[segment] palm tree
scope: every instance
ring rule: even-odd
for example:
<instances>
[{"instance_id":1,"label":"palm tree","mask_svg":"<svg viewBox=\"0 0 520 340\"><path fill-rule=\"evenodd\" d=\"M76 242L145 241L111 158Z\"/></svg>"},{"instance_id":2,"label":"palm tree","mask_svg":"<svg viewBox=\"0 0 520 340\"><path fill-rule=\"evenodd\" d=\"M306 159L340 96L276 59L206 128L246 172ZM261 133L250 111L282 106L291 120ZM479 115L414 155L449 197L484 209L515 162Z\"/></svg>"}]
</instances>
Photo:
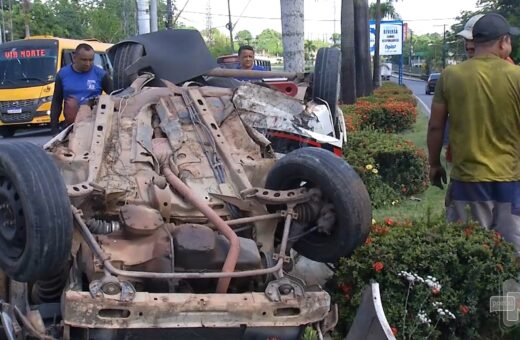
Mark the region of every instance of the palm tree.
<instances>
[{"instance_id":1,"label":"palm tree","mask_svg":"<svg viewBox=\"0 0 520 340\"><path fill-rule=\"evenodd\" d=\"M380 4L381 17L383 18L394 19L399 19L400 17L399 13L396 10L393 4L394 3L389 1ZM377 5L376 3L372 3L369 7L369 15L370 19L375 20L377 11Z\"/></svg>"},{"instance_id":2,"label":"palm tree","mask_svg":"<svg viewBox=\"0 0 520 340\"><path fill-rule=\"evenodd\" d=\"M354 24L355 46L356 46L355 52L356 70L356 93L357 97L367 96L372 93L372 85L371 64L369 48L369 34L368 11L368 0L354 0L354 13L355 17Z\"/></svg>"},{"instance_id":3,"label":"palm tree","mask_svg":"<svg viewBox=\"0 0 520 340\"><path fill-rule=\"evenodd\" d=\"M304 0L280 0L282 28L282 39L284 55L284 68L286 71L299 72L303 72L305 67L304 50Z\"/></svg>"},{"instance_id":4,"label":"palm tree","mask_svg":"<svg viewBox=\"0 0 520 340\"><path fill-rule=\"evenodd\" d=\"M354 29L352 29L354 22L354 0L342 0L341 11L341 50L342 54L341 69L341 99L344 104L353 104L356 99L356 68L355 45Z\"/></svg>"}]
</instances>

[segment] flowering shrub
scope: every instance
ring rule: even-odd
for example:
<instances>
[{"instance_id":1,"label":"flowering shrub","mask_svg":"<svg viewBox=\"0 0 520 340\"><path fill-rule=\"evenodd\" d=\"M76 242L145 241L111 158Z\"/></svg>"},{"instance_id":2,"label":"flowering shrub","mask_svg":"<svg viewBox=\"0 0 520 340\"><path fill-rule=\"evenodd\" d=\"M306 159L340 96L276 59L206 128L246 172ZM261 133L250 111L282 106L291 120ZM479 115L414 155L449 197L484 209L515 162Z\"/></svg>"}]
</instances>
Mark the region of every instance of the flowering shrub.
<instances>
[{"instance_id":1,"label":"flowering shrub","mask_svg":"<svg viewBox=\"0 0 520 340\"><path fill-rule=\"evenodd\" d=\"M500 293L501 284L508 279L515 279L519 269L515 258L513 246L503 240L499 234L473 225L447 225L439 219L433 221L409 222L398 222L388 219L381 223L375 223L365 245L357 249L349 259L342 259L333 284L332 295L340 307L340 330L348 330L356 314L364 287L373 280L379 283L383 307L387 320L399 338L484 339L501 337L499 313L489 313L489 298Z\"/></svg>"},{"instance_id":2,"label":"flowering shrub","mask_svg":"<svg viewBox=\"0 0 520 340\"><path fill-rule=\"evenodd\" d=\"M360 118L360 128L365 130L370 129L378 130L389 133L401 132L412 127L416 120L416 112L415 105L407 102L397 101L388 99L388 100L379 105L370 103L370 105L366 105L367 102L358 102L357 106L365 105L359 111L356 108L356 112Z\"/></svg>"},{"instance_id":3,"label":"flowering shrub","mask_svg":"<svg viewBox=\"0 0 520 340\"><path fill-rule=\"evenodd\" d=\"M403 131L412 127L416 120L416 104L411 100L400 100L399 95L393 97L386 97L382 98L374 97L365 97L359 98L355 105L343 105L341 108L344 113L346 122L351 122L351 126L347 123L347 130L351 131L362 130L379 130L388 133L394 133ZM408 98L414 98L407 95Z\"/></svg>"},{"instance_id":4,"label":"flowering shrub","mask_svg":"<svg viewBox=\"0 0 520 340\"><path fill-rule=\"evenodd\" d=\"M350 165L354 167L364 182L370 195L374 209L382 206L391 204L399 199L399 195L406 196L421 193L428 187L427 159L423 150L416 147L413 143L393 134L382 134L375 131L350 132L347 146L344 151L344 156ZM376 173L372 170L376 168Z\"/></svg>"}]
</instances>

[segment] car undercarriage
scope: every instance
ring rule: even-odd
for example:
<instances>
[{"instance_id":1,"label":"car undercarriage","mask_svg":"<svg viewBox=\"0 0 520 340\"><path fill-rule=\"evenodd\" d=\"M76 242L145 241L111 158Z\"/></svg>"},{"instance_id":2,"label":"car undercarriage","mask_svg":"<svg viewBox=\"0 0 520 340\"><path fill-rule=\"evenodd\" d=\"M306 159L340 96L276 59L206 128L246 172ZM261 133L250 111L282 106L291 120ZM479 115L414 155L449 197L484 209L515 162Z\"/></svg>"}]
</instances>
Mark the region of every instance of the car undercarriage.
<instances>
[{"instance_id":1,"label":"car undercarriage","mask_svg":"<svg viewBox=\"0 0 520 340\"><path fill-rule=\"evenodd\" d=\"M161 78L162 86L150 86L161 74L140 71L120 92L100 96L94 106L81 106L74 123L48 142L43 149L28 143L4 143L0 149L0 259L2 271L0 288L2 327L10 340L26 337L69 339L135 339L146 336L206 337L298 339L307 325L325 333L334 327L338 315L328 294L320 285L308 284L294 272L294 253L322 263L336 263L365 241L371 222L370 200L363 184L353 169L341 158L319 147L274 148L268 133L281 132L329 145L337 139L337 121L322 113L330 106L315 101L293 98L263 85L243 83L236 87L218 87L195 81L177 83Z\"/></svg>"}]
</instances>

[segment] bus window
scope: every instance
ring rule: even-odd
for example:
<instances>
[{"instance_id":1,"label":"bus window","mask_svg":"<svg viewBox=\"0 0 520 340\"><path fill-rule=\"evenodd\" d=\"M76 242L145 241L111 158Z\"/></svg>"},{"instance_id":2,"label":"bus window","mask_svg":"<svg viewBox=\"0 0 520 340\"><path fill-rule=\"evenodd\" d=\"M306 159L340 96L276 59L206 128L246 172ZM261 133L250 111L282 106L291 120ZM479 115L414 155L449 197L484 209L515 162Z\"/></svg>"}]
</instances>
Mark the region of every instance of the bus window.
<instances>
[{"instance_id":1,"label":"bus window","mask_svg":"<svg viewBox=\"0 0 520 340\"><path fill-rule=\"evenodd\" d=\"M22 45L15 47L10 47L7 45L0 45L0 88L11 88L37 86L49 83L54 81L56 71L57 49L55 45L43 44Z\"/></svg>"}]
</instances>

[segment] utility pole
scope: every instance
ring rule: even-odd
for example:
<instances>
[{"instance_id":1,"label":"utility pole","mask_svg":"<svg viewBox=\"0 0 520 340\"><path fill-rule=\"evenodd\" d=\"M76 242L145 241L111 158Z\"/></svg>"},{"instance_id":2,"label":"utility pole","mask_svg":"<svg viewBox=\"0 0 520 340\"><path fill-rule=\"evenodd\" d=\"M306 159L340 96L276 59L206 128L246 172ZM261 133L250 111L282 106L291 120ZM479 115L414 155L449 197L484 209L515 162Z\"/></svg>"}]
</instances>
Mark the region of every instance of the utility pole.
<instances>
[{"instance_id":1,"label":"utility pole","mask_svg":"<svg viewBox=\"0 0 520 340\"><path fill-rule=\"evenodd\" d=\"M10 35L10 39L11 41L14 40L13 35L13 30L14 32L13 25L13 21L12 4L12 0L9 0L9 9L10 27L9 31Z\"/></svg>"},{"instance_id":2,"label":"utility pole","mask_svg":"<svg viewBox=\"0 0 520 340\"><path fill-rule=\"evenodd\" d=\"M228 28L230 35L230 41L231 53L235 52L234 51L233 32L233 26L231 17L230 0L227 1L228 5L228 14L229 20L226 26Z\"/></svg>"},{"instance_id":3,"label":"utility pole","mask_svg":"<svg viewBox=\"0 0 520 340\"><path fill-rule=\"evenodd\" d=\"M166 29L172 29L173 13L173 9L172 0L168 0L166 1L167 7L167 14Z\"/></svg>"},{"instance_id":4,"label":"utility pole","mask_svg":"<svg viewBox=\"0 0 520 340\"><path fill-rule=\"evenodd\" d=\"M151 24L150 22L151 31L154 32L158 31L158 15L157 0L151 0L150 5L150 16Z\"/></svg>"},{"instance_id":5,"label":"utility pole","mask_svg":"<svg viewBox=\"0 0 520 340\"><path fill-rule=\"evenodd\" d=\"M138 30L138 34L143 34L150 33L150 15L149 0L137 0L137 16Z\"/></svg>"},{"instance_id":6,"label":"utility pole","mask_svg":"<svg viewBox=\"0 0 520 340\"><path fill-rule=\"evenodd\" d=\"M2 18L1 18L0 37L0 43L2 43L6 41L5 30L4 9L4 5L3 0L0 0L0 7Z\"/></svg>"},{"instance_id":7,"label":"utility pole","mask_svg":"<svg viewBox=\"0 0 520 340\"><path fill-rule=\"evenodd\" d=\"M409 59L409 63L410 69L412 66L413 49L413 32L410 28L410 46Z\"/></svg>"},{"instance_id":8,"label":"utility pole","mask_svg":"<svg viewBox=\"0 0 520 340\"><path fill-rule=\"evenodd\" d=\"M444 24L443 27L443 37L442 54L442 69L444 70L446 66L446 24Z\"/></svg>"}]
</instances>

